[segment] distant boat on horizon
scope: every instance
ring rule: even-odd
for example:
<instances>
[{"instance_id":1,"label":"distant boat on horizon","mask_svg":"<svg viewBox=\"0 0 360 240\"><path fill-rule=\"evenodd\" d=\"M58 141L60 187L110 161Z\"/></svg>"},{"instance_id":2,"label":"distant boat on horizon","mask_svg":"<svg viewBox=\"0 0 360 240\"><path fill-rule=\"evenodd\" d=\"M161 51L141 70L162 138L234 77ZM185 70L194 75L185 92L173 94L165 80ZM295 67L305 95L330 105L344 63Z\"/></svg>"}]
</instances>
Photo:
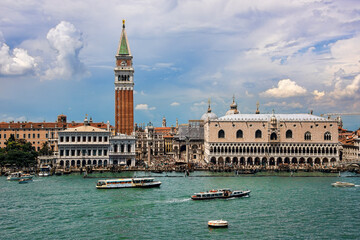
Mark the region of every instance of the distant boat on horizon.
<instances>
[{"instance_id":1,"label":"distant boat on horizon","mask_svg":"<svg viewBox=\"0 0 360 240\"><path fill-rule=\"evenodd\" d=\"M341 182L340 181L330 184L334 187L355 187L355 184L346 182Z\"/></svg>"}]
</instances>

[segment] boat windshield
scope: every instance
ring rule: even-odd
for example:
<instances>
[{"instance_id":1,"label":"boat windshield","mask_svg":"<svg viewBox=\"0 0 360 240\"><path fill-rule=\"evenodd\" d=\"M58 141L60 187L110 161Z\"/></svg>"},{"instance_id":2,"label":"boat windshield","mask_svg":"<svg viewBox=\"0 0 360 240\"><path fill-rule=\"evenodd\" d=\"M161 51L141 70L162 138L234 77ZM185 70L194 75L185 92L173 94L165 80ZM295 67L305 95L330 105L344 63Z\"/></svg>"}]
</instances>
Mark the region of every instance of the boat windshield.
<instances>
[{"instance_id":1,"label":"boat windshield","mask_svg":"<svg viewBox=\"0 0 360 240\"><path fill-rule=\"evenodd\" d=\"M104 181L98 181L97 186L101 186L106 185L106 182Z\"/></svg>"}]
</instances>

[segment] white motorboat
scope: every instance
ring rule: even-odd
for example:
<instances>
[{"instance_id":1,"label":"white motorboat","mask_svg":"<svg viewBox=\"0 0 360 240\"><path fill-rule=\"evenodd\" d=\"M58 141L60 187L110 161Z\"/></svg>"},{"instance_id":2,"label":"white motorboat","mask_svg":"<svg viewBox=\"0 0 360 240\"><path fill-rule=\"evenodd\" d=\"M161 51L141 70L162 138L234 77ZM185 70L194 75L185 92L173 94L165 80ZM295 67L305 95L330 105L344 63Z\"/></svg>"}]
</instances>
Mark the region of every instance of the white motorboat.
<instances>
[{"instance_id":1,"label":"white motorboat","mask_svg":"<svg viewBox=\"0 0 360 240\"><path fill-rule=\"evenodd\" d=\"M162 184L161 183L160 181L154 181L154 178L126 178L122 179L116 179L102 180L98 180L96 187L98 189L105 189L124 188L145 188L158 187Z\"/></svg>"},{"instance_id":2,"label":"white motorboat","mask_svg":"<svg viewBox=\"0 0 360 240\"><path fill-rule=\"evenodd\" d=\"M346 182L338 182L340 181L330 184L334 187L355 187L355 184Z\"/></svg>"},{"instance_id":3,"label":"white motorboat","mask_svg":"<svg viewBox=\"0 0 360 240\"><path fill-rule=\"evenodd\" d=\"M228 221L222 220L210 220L212 221L208 221L208 226L214 228L224 228L228 227Z\"/></svg>"},{"instance_id":4,"label":"white motorboat","mask_svg":"<svg viewBox=\"0 0 360 240\"><path fill-rule=\"evenodd\" d=\"M50 173L51 167L47 165L43 165L45 166L40 167L38 176L41 177L46 177L50 176Z\"/></svg>"},{"instance_id":5,"label":"white motorboat","mask_svg":"<svg viewBox=\"0 0 360 240\"><path fill-rule=\"evenodd\" d=\"M23 179L32 179L33 177L33 176L29 174L25 174L21 172L13 172L15 173L11 173L7 178L7 180L14 181L14 180L17 181Z\"/></svg>"}]
</instances>

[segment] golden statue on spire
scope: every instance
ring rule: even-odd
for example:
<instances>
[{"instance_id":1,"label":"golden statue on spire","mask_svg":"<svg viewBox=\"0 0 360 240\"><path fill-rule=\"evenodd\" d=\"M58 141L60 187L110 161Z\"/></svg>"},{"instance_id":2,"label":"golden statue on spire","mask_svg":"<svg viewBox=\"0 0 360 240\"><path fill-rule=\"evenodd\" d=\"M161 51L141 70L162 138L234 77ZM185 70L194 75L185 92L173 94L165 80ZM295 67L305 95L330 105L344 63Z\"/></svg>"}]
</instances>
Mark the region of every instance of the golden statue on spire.
<instances>
[{"instance_id":1,"label":"golden statue on spire","mask_svg":"<svg viewBox=\"0 0 360 240\"><path fill-rule=\"evenodd\" d=\"M257 101L256 106L257 109L256 110L255 114L260 114L259 107L259 101Z\"/></svg>"},{"instance_id":2,"label":"golden statue on spire","mask_svg":"<svg viewBox=\"0 0 360 240\"><path fill-rule=\"evenodd\" d=\"M211 101L209 97L208 99L208 113L212 112L211 111L211 105L210 107Z\"/></svg>"}]
</instances>

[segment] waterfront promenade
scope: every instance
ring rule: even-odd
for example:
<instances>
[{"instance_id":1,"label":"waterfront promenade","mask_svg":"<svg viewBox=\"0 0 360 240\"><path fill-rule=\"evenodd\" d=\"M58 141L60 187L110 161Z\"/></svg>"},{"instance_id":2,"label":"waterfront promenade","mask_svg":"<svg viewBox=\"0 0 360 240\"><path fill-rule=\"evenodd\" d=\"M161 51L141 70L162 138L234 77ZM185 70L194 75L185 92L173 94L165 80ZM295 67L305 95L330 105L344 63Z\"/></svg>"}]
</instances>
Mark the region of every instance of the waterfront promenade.
<instances>
[{"instance_id":1,"label":"waterfront promenade","mask_svg":"<svg viewBox=\"0 0 360 240\"><path fill-rule=\"evenodd\" d=\"M105 166L95 167L58 167L52 168L50 174L53 175L59 175L75 173L86 174L111 172L109 173L130 172L141 171L159 173L165 172L169 173L173 172L184 173L188 173L196 171L215 172L232 172L238 175L246 174L269 173L294 173L298 172L311 173L336 173L350 171L348 172L360 173L360 163L337 166L325 166L297 165L266 166L220 166L211 164L204 164L200 165L194 164L183 164L179 165L173 164L160 164L148 166L111 166L103 167ZM0 176L7 176L9 173L17 171L22 171L34 174L38 173L40 169L34 168L20 168L22 169L7 167L2 167L0 170Z\"/></svg>"}]
</instances>

